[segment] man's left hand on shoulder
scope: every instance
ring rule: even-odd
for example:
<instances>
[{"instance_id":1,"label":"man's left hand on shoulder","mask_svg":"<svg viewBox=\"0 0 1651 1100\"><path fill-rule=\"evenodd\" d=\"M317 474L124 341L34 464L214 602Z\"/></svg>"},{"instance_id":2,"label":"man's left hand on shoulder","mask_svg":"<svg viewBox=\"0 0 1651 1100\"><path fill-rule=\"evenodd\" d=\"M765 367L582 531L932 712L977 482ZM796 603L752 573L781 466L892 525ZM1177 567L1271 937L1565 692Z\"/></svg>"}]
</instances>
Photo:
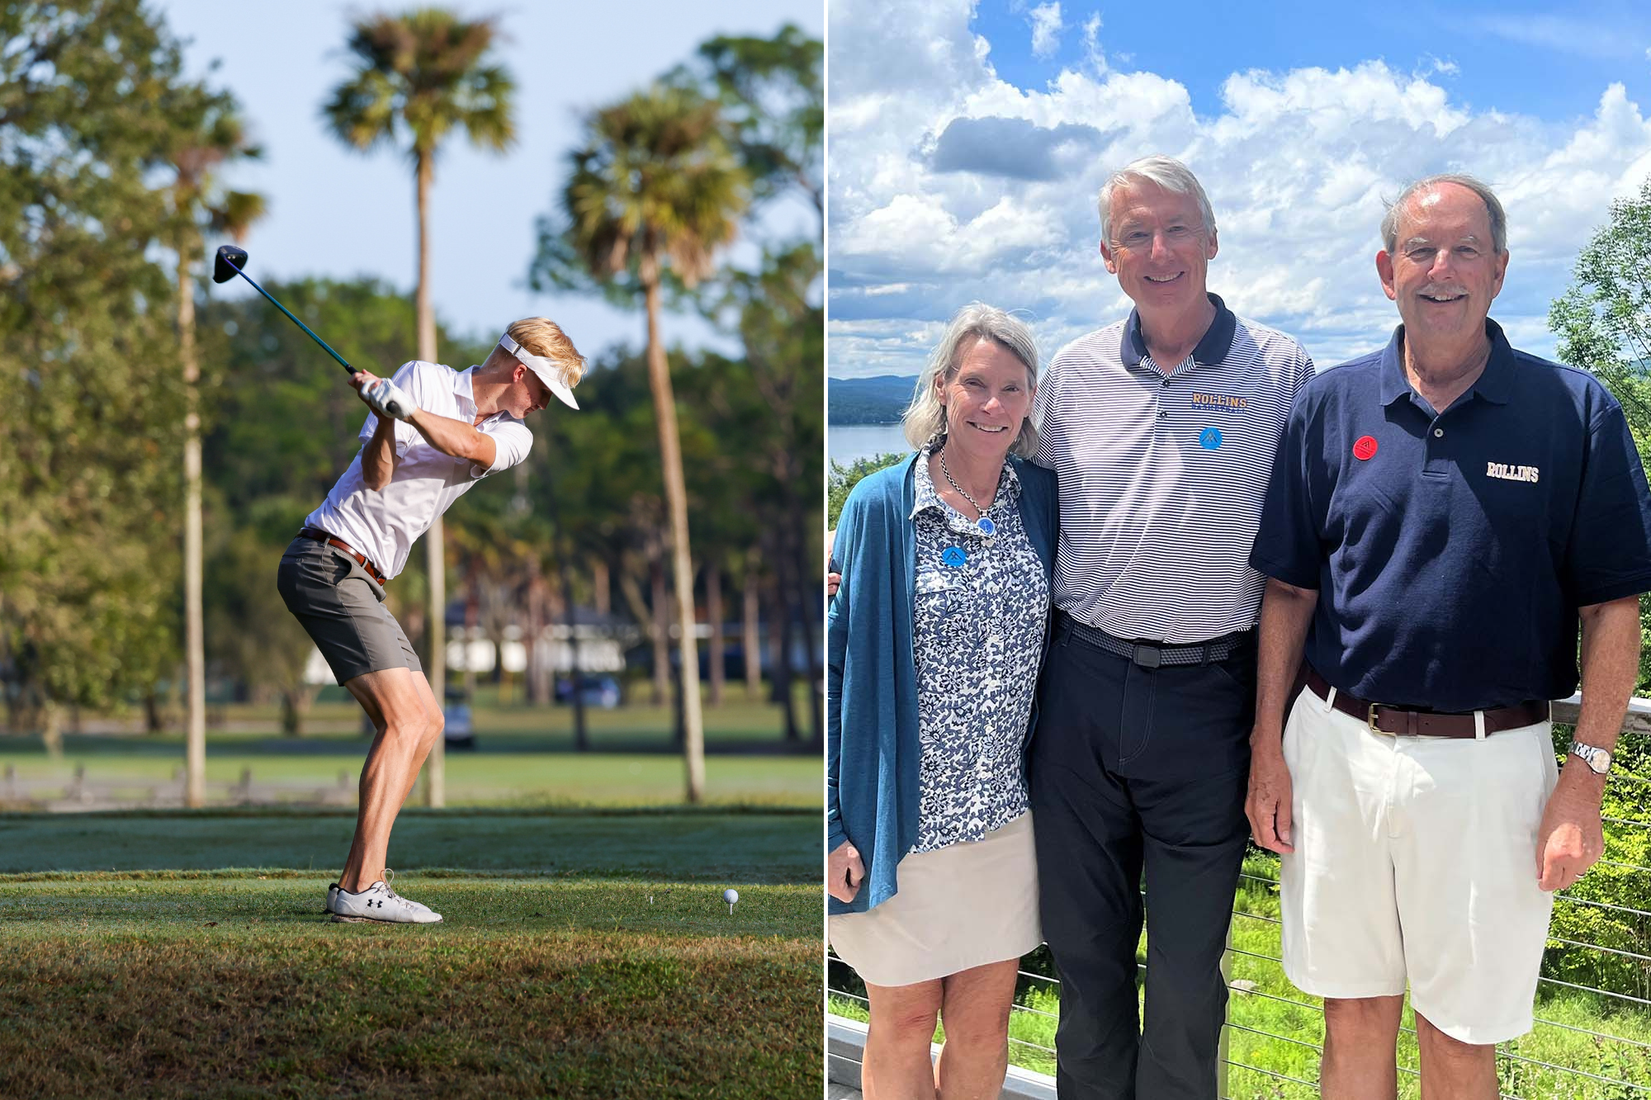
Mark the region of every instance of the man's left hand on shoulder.
<instances>
[{"instance_id":1,"label":"man's left hand on shoulder","mask_svg":"<svg viewBox=\"0 0 1651 1100\"><path fill-rule=\"evenodd\" d=\"M1536 857L1539 886L1546 891L1556 891L1571 886L1602 856L1604 845L1601 812L1601 800L1604 778L1596 775L1579 759L1568 756L1557 784L1548 799L1538 834Z\"/></svg>"}]
</instances>

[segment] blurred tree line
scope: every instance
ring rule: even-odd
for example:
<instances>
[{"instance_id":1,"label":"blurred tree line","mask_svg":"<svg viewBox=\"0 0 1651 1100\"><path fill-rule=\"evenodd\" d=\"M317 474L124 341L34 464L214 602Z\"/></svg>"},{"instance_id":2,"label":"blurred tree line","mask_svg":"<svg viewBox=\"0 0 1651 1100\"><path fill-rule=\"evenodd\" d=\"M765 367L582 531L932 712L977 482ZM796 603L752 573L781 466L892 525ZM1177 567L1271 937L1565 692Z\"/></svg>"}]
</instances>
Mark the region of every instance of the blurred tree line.
<instances>
[{"instance_id":1,"label":"blurred tree line","mask_svg":"<svg viewBox=\"0 0 1651 1100\"><path fill-rule=\"evenodd\" d=\"M281 702L294 733L314 692L302 679L311 646L274 591L278 556L354 455L365 410L329 359L262 298L214 299L187 250L246 214L247 196L209 195L200 168L258 152L243 141L231 92L183 78L179 46L158 15L135 0L76 0L0 8L0 506L0 677L9 728L57 731L76 709L144 705L154 728L168 719L157 685L178 680L182 655L185 458L198 399L207 658L213 670ZM788 194L821 209L821 44L788 25L772 38L715 38L641 94L691 96L747 199L735 227L748 243L692 284L667 268L661 286L669 309L699 312L727 334L738 353L667 349L685 476L693 614L712 629L710 703L724 695L722 642L769 645L788 737L819 736L820 715L792 713L789 648L814 649L819 600L823 363L822 222L777 236L766 204ZM645 349L617 347L598 353L578 391L582 412L530 419L536 442L527 462L464 497L447 515L447 587L469 622L496 634L511 623L531 637L578 606L630 619L653 642L654 698L669 694L670 529ZM306 278L267 288L352 363L388 371L414 355L416 315L412 296L379 282ZM573 246L555 193L547 195L535 281L601 293L640 309L630 273L579 280L556 256ZM429 580L416 558L391 587L392 609L420 645ZM441 360L458 369L483 361L495 337L438 331ZM549 702L548 669L523 684L527 698ZM757 691L757 663L748 651L745 691Z\"/></svg>"}]
</instances>

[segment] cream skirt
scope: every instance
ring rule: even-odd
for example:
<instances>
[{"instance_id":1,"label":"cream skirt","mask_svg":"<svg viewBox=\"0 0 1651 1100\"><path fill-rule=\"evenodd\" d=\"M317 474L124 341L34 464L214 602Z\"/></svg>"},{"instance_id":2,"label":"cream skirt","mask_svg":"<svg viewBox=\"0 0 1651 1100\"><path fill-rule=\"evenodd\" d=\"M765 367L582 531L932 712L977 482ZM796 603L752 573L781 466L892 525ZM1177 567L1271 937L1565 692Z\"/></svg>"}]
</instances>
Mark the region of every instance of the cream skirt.
<instances>
[{"instance_id":1,"label":"cream skirt","mask_svg":"<svg viewBox=\"0 0 1651 1100\"><path fill-rule=\"evenodd\" d=\"M1043 942L1038 913L1038 886L1032 817L1029 812L973 842L958 843L931 852L906 855L898 864L898 893L867 912L830 916L828 932L832 948L869 984L896 987L945 977L985 964L1019 958Z\"/></svg>"}]
</instances>

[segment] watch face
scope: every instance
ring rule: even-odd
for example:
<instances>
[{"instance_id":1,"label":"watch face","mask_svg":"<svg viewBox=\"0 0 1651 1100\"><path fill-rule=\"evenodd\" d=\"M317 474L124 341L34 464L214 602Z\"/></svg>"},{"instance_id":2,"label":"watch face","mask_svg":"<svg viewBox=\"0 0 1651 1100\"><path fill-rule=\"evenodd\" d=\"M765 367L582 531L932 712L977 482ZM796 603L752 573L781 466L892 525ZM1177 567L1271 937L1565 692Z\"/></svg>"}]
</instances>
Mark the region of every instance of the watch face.
<instances>
[{"instance_id":1,"label":"watch face","mask_svg":"<svg viewBox=\"0 0 1651 1100\"><path fill-rule=\"evenodd\" d=\"M1596 746L1585 745L1578 742L1573 742L1571 752L1583 760L1591 770L1597 774L1606 774L1609 770L1612 758L1610 752Z\"/></svg>"}]
</instances>

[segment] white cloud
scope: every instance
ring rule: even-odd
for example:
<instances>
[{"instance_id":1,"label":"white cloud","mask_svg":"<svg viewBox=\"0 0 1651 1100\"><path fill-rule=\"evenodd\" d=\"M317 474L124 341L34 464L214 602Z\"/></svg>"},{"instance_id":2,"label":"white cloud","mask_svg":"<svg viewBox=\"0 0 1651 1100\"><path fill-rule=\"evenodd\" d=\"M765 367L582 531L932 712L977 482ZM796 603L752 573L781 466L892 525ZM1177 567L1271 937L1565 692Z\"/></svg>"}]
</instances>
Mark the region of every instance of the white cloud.
<instances>
[{"instance_id":1,"label":"white cloud","mask_svg":"<svg viewBox=\"0 0 1651 1100\"><path fill-rule=\"evenodd\" d=\"M1094 12L1083 24L1083 37L1086 62L1091 71L1097 75L1104 75L1109 66L1100 44L1099 33L1102 26L1102 18L1100 12Z\"/></svg>"},{"instance_id":2,"label":"white cloud","mask_svg":"<svg viewBox=\"0 0 1651 1100\"><path fill-rule=\"evenodd\" d=\"M1518 13L1481 17L1471 20L1474 27L1514 42L1604 60L1618 59L1630 56L1635 52L1635 42L1610 20L1592 21L1578 17L1541 13Z\"/></svg>"},{"instance_id":3,"label":"white cloud","mask_svg":"<svg viewBox=\"0 0 1651 1100\"><path fill-rule=\"evenodd\" d=\"M1059 47L1060 32L1063 28L1060 4L1054 0L1031 9L1030 20L1032 27L1031 49L1035 56L1048 58L1053 55Z\"/></svg>"},{"instance_id":4,"label":"white cloud","mask_svg":"<svg viewBox=\"0 0 1651 1100\"><path fill-rule=\"evenodd\" d=\"M1100 261L1094 197L1108 170L1153 151L1180 157L1199 175L1216 209L1220 250L1210 270L1210 287L1246 315L1299 336L1320 364L1335 363L1382 344L1397 318L1374 274L1382 201L1418 175L1445 170L1471 171L1496 187L1509 213L1512 266L1494 315L1532 352L1552 354L1544 323L1549 303L1564 290L1576 251L1605 219L1609 200L1635 192L1651 168L1651 124L1621 84L1605 84L1591 113L1561 125L1461 101L1440 81L1461 79L1449 63L1428 59L1416 73L1373 59L1345 67L1233 72L1221 84L1217 109L1199 114L1185 85L1154 72L1122 73L1101 64L1066 70L1039 88L1020 88L1002 79L991 64L991 45L972 30L972 0L929 0L901 5L902 21L883 19L874 0L832 0L831 10L831 374L916 373L937 325L971 299L1026 311L1046 354L1085 330L1121 317L1130 305ZM933 155L948 127L969 157ZM1093 17L1084 24L1084 46L1098 57L1100 25ZM1045 151L1048 160L1019 166L1005 161Z\"/></svg>"}]
</instances>

